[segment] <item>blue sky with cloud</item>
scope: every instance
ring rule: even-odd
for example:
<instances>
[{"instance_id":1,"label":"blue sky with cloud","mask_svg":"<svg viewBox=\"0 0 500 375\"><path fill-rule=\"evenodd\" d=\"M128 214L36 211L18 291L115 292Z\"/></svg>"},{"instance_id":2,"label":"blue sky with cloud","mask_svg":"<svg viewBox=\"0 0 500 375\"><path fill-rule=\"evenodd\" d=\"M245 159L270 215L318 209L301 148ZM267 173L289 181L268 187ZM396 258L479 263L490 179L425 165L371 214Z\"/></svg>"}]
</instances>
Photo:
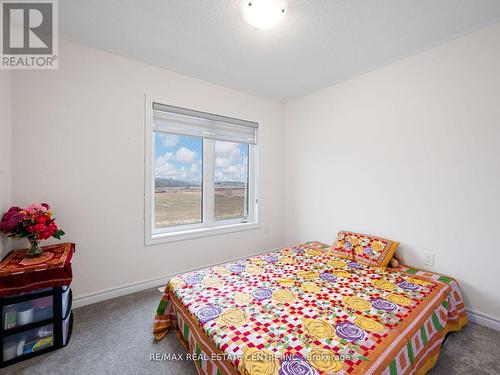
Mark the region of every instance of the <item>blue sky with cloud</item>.
<instances>
[{"instance_id":1,"label":"blue sky with cloud","mask_svg":"<svg viewBox=\"0 0 500 375\"><path fill-rule=\"evenodd\" d=\"M202 139L197 137L193 137L162 133L155 133L155 176L160 177L173 178L179 180L194 182L201 182L202 176ZM247 178L248 164L248 145L229 142L215 141L215 181L233 181L246 182Z\"/></svg>"}]
</instances>

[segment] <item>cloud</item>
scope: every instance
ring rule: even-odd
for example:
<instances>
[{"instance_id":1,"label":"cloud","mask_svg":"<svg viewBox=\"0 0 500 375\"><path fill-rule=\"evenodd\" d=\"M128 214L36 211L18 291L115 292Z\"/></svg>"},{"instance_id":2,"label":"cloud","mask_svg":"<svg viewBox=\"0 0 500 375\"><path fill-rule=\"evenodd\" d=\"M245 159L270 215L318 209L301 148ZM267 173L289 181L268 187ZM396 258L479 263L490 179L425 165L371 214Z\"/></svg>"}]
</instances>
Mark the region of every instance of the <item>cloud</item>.
<instances>
[{"instance_id":1,"label":"cloud","mask_svg":"<svg viewBox=\"0 0 500 375\"><path fill-rule=\"evenodd\" d=\"M243 182L247 181L247 167L246 163L241 163L233 165L226 168L215 168L215 181L238 181Z\"/></svg>"},{"instance_id":2,"label":"cloud","mask_svg":"<svg viewBox=\"0 0 500 375\"><path fill-rule=\"evenodd\" d=\"M241 154L240 147L241 144L237 143L217 141L215 144L215 181L247 181L247 158Z\"/></svg>"},{"instance_id":3,"label":"cloud","mask_svg":"<svg viewBox=\"0 0 500 375\"><path fill-rule=\"evenodd\" d=\"M223 156L228 156L234 153L238 153L239 155L239 144L237 143L220 141L216 141L215 144L215 150L216 154Z\"/></svg>"},{"instance_id":4,"label":"cloud","mask_svg":"<svg viewBox=\"0 0 500 375\"><path fill-rule=\"evenodd\" d=\"M192 164L190 170L191 173L199 173L200 171L200 165L196 163L194 164Z\"/></svg>"},{"instance_id":5,"label":"cloud","mask_svg":"<svg viewBox=\"0 0 500 375\"><path fill-rule=\"evenodd\" d=\"M177 145L179 141L180 136L171 134L160 133L159 136L160 140L161 140L164 147L173 147Z\"/></svg>"},{"instance_id":6,"label":"cloud","mask_svg":"<svg viewBox=\"0 0 500 375\"><path fill-rule=\"evenodd\" d=\"M215 161L216 168L217 167L222 168L226 168L230 166L232 161L230 158L221 158L217 157Z\"/></svg>"},{"instance_id":7,"label":"cloud","mask_svg":"<svg viewBox=\"0 0 500 375\"><path fill-rule=\"evenodd\" d=\"M240 162L242 158L241 155L239 145L241 144L229 142L217 141L215 144L215 163L216 167L225 168L229 167L229 166L234 164Z\"/></svg>"},{"instance_id":8,"label":"cloud","mask_svg":"<svg viewBox=\"0 0 500 375\"><path fill-rule=\"evenodd\" d=\"M168 162L168 158L164 158L163 156L158 158L157 158L155 162L155 176L158 177L175 178L177 174L177 172L176 168L172 164Z\"/></svg>"},{"instance_id":9,"label":"cloud","mask_svg":"<svg viewBox=\"0 0 500 375\"><path fill-rule=\"evenodd\" d=\"M187 163L191 162L196 158L197 154L196 152L189 149L185 147L181 147L177 151L175 155L176 160L183 163Z\"/></svg>"},{"instance_id":10,"label":"cloud","mask_svg":"<svg viewBox=\"0 0 500 375\"><path fill-rule=\"evenodd\" d=\"M174 158L174 154L171 152L167 152L157 158L156 161L158 163L162 164L171 160Z\"/></svg>"},{"instance_id":11,"label":"cloud","mask_svg":"<svg viewBox=\"0 0 500 375\"><path fill-rule=\"evenodd\" d=\"M155 159L155 177L172 178L178 180L190 181L197 182L201 181L201 168L199 162L194 163L190 166L181 165L180 167L175 165L172 161L174 160L172 153L167 153Z\"/></svg>"}]
</instances>

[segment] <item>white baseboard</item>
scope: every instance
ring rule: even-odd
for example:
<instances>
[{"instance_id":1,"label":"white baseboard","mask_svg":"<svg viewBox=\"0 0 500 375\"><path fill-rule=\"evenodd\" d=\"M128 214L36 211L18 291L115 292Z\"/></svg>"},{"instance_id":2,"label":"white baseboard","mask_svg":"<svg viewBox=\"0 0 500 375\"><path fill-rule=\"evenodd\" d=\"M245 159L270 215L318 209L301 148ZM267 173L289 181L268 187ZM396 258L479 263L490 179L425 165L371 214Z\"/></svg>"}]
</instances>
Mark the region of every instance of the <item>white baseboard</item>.
<instances>
[{"instance_id":1,"label":"white baseboard","mask_svg":"<svg viewBox=\"0 0 500 375\"><path fill-rule=\"evenodd\" d=\"M497 318L488 314L468 309L467 312L468 318L470 322L474 323L493 329L497 331L500 331L500 320Z\"/></svg>"},{"instance_id":2,"label":"white baseboard","mask_svg":"<svg viewBox=\"0 0 500 375\"><path fill-rule=\"evenodd\" d=\"M111 288L75 297L73 301L72 307L76 308L88 305L133 293L148 289L165 285L172 276L168 277L164 277L123 285L115 288Z\"/></svg>"},{"instance_id":3,"label":"white baseboard","mask_svg":"<svg viewBox=\"0 0 500 375\"><path fill-rule=\"evenodd\" d=\"M240 260L269 252L273 250L267 250L269 251L260 252L224 261L223 263L218 262L201 267L184 271L158 278L150 279L134 283L127 284L113 288L106 289L92 293L76 296L73 300L72 308L76 308L107 300L129 294L165 285L169 279L179 274L196 271L226 263Z\"/></svg>"}]
</instances>

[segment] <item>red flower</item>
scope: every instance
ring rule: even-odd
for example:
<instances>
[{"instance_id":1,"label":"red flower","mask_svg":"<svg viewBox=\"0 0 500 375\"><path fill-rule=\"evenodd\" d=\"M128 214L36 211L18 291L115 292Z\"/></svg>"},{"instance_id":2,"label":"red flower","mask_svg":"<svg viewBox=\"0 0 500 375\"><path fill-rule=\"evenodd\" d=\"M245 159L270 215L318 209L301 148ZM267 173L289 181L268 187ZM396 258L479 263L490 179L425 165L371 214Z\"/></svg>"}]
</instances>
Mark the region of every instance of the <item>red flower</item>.
<instances>
[{"instance_id":1,"label":"red flower","mask_svg":"<svg viewBox=\"0 0 500 375\"><path fill-rule=\"evenodd\" d=\"M22 221L24 217L24 215L20 213L21 209L20 207L12 207L4 214L0 223L0 231L5 232L3 233L8 233L14 229L18 223Z\"/></svg>"},{"instance_id":2,"label":"red flower","mask_svg":"<svg viewBox=\"0 0 500 375\"><path fill-rule=\"evenodd\" d=\"M53 222L50 223L50 224L45 227L43 231L41 231L39 235L39 239L44 240L50 238L57 230L57 225Z\"/></svg>"},{"instance_id":3,"label":"red flower","mask_svg":"<svg viewBox=\"0 0 500 375\"><path fill-rule=\"evenodd\" d=\"M35 223L44 224L49 220L49 217L45 215L41 215L37 216L35 220L37 222Z\"/></svg>"}]
</instances>

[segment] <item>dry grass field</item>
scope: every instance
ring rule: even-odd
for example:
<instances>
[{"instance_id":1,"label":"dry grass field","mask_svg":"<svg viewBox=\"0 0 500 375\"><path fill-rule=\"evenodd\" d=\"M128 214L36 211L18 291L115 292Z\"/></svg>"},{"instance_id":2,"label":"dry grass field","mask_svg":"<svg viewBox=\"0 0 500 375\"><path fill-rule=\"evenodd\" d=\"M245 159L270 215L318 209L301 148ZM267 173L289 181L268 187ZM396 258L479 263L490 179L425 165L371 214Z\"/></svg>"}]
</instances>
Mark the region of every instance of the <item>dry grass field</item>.
<instances>
[{"instance_id":1,"label":"dry grass field","mask_svg":"<svg viewBox=\"0 0 500 375\"><path fill-rule=\"evenodd\" d=\"M155 227L158 228L174 225L200 223L202 214L201 210L202 202L202 197L201 190L174 190L155 193ZM217 220L221 220L235 218L241 218L244 216L245 200L245 189L241 188L231 188L227 189L216 189L215 198L215 216Z\"/></svg>"}]
</instances>

